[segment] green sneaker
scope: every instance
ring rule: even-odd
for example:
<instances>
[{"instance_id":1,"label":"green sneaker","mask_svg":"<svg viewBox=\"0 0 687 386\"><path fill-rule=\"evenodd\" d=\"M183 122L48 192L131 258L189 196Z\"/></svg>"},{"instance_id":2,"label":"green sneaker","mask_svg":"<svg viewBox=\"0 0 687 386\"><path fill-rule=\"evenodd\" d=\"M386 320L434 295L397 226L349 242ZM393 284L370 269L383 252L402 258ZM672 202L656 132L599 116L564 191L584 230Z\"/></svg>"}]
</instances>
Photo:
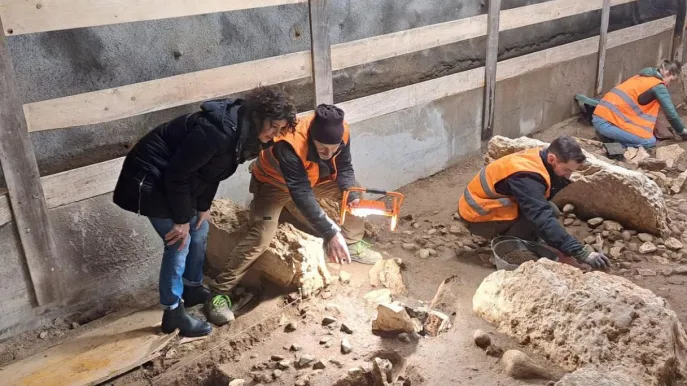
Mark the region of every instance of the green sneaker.
<instances>
[{"instance_id":1,"label":"green sneaker","mask_svg":"<svg viewBox=\"0 0 687 386\"><path fill-rule=\"evenodd\" d=\"M231 322L235 319L234 315L231 309L232 304L228 295L215 295L205 303L203 309L208 321L218 326L222 326Z\"/></svg>"},{"instance_id":2,"label":"green sneaker","mask_svg":"<svg viewBox=\"0 0 687 386\"><path fill-rule=\"evenodd\" d=\"M381 253L375 251L370 248L371 244L362 240L354 244L349 245L349 249L351 260L363 264L374 265L378 261L382 259Z\"/></svg>"}]
</instances>

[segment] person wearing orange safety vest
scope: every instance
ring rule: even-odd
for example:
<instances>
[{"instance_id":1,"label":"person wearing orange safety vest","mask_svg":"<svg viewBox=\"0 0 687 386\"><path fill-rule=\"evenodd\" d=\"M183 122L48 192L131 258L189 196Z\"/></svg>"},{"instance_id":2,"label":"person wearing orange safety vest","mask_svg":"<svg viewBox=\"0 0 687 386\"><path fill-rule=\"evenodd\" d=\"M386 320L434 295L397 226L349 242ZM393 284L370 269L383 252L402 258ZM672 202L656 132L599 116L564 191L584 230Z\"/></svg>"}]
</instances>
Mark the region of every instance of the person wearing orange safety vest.
<instances>
[{"instance_id":1,"label":"person wearing orange safety vest","mask_svg":"<svg viewBox=\"0 0 687 386\"><path fill-rule=\"evenodd\" d=\"M459 199L458 210L461 219L471 233L489 239L500 235L511 236L526 240L535 241L540 238L550 246L557 249L566 255L598 268L610 266L610 262L605 255L586 248L563 228L556 218L560 213L555 205L549 201L554 197L556 193L569 184L571 174L579 168L586 158L579 145L573 138L564 135L556 139L546 148L534 148L509 155L496 160L483 168L470 182Z\"/></svg>"},{"instance_id":2,"label":"person wearing orange safety vest","mask_svg":"<svg viewBox=\"0 0 687 386\"><path fill-rule=\"evenodd\" d=\"M204 310L209 321L217 325L223 325L233 320L229 292L234 288L260 255L267 249L277 230L279 217L283 207L291 201L317 235L324 239L327 254L332 261L346 263L352 260L364 264L374 264L381 259L381 254L369 248L369 244L362 240L364 232L364 218L348 215L344 224L339 226L336 220L329 218L317 201L320 197L341 201L343 191L358 185L352 164L350 131L342 110L334 105L320 104L314 113L299 119L293 132L277 136L272 146L262 151L257 159L251 166L252 177L250 187L253 199L250 209L250 228L246 236L231 252L221 272L210 286L213 296L205 305ZM360 197L354 192L350 192L348 205L356 205Z\"/></svg>"},{"instance_id":3,"label":"person wearing orange safety vest","mask_svg":"<svg viewBox=\"0 0 687 386\"><path fill-rule=\"evenodd\" d=\"M656 145L655 129L659 111L663 111L671 126L683 139L687 139L687 134L684 124L676 110L667 87L674 80L679 76L681 69L681 62L664 60L657 68L645 68L637 75L616 86L607 93L603 97L593 109L592 124L600 138L605 142L617 142L625 146L642 147L650 148ZM592 110L585 105L594 105L596 101L577 94L576 99L582 102L586 111Z\"/></svg>"}]
</instances>

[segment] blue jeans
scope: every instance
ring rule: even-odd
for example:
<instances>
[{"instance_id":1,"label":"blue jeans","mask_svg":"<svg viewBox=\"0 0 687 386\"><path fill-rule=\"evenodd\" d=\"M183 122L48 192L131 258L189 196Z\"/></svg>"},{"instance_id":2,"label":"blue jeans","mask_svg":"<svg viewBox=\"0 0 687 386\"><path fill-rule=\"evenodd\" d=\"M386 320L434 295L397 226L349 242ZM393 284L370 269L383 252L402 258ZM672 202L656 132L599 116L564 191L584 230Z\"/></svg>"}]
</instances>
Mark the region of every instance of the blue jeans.
<instances>
[{"instance_id":1,"label":"blue jeans","mask_svg":"<svg viewBox=\"0 0 687 386\"><path fill-rule=\"evenodd\" d=\"M638 147L651 148L656 146L656 139L653 135L649 138L642 138L634 135L614 125L608 121L595 115L592 119L592 123L597 133L602 136L612 140L626 147Z\"/></svg>"},{"instance_id":2,"label":"blue jeans","mask_svg":"<svg viewBox=\"0 0 687 386\"><path fill-rule=\"evenodd\" d=\"M204 264L209 226L207 221L203 223L200 229L196 229L197 223L197 215L191 218L190 225L189 239L183 249L178 250L179 244L167 245L163 238L172 228L174 224L173 220L169 219L149 217L150 222L163 241L164 249L160 271L159 284L160 304L166 309L175 309L179 303L184 289L184 285L193 287L202 285Z\"/></svg>"}]
</instances>

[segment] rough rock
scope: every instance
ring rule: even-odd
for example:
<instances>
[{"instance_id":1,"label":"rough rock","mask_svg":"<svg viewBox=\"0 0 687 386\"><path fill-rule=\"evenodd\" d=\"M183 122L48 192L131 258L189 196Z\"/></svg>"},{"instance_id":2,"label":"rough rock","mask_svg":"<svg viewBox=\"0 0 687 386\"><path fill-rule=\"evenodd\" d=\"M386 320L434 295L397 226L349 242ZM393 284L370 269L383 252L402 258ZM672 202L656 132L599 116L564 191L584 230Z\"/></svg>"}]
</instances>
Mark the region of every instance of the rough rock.
<instances>
[{"instance_id":1,"label":"rough rock","mask_svg":"<svg viewBox=\"0 0 687 386\"><path fill-rule=\"evenodd\" d=\"M326 364L324 360L320 359L313 365L313 369L324 369L326 368Z\"/></svg>"},{"instance_id":2,"label":"rough rock","mask_svg":"<svg viewBox=\"0 0 687 386\"><path fill-rule=\"evenodd\" d=\"M575 206L571 204L566 204L563 208L563 213L570 213L574 212L575 208Z\"/></svg>"},{"instance_id":3,"label":"rough rock","mask_svg":"<svg viewBox=\"0 0 687 386\"><path fill-rule=\"evenodd\" d=\"M566 218L564 221L564 225L566 226L570 226L574 223L574 219L570 218Z\"/></svg>"},{"instance_id":4,"label":"rough rock","mask_svg":"<svg viewBox=\"0 0 687 386\"><path fill-rule=\"evenodd\" d=\"M348 334L353 334L353 330L345 323L342 323L340 329L341 332Z\"/></svg>"},{"instance_id":5,"label":"rough rock","mask_svg":"<svg viewBox=\"0 0 687 386\"><path fill-rule=\"evenodd\" d=\"M39 333L39 338L42 339L46 339L48 335L48 332L47 331L43 331Z\"/></svg>"},{"instance_id":6,"label":"rough rock","mask_svg":"<svg viewBox=\"0 0 687 386\"><path fill-rule=\"evenodd\" d=\"M687 170L687 152L678 144L673 144L673 145L658 147L656 150L656 157L657 159L665 161L667 168L675 168L681 171Z\"/></svg>"},{"instance_id":7,"label":"rough rock","mask_svg":"<svg viewBox=\"0 0 687 386\"><path fill-rule=\"evenodd\" d=\"M379 304L377 307L377 315L372 321L372 331L389 332L404 332L411 333L415 331L415 326L412 320L403 306L396 304Z\"/></svg>"},{"instance_id":8,"label":"rough rock","mask_svg":"<svg viewBox=\"0 0 687 386\"><path fill-rule=\"evenodd\" d=\"M402 246L403 249L409 251L413 251L418 250L418 246L416 244L410 243L403 243Z\"/></svg>"},{"instance_id":9,"label":"rough rock","mask_svg":"<svg viewBox=\"0 0 687 386\"><path fill-rule=\"evenodd\" d=\"M639 246L639 253L644 254L652 253L656 251L657 249L656 245L650 242L646 242Z\"/></svg>"},{"instance_id":10,"label":"rough rock","mask_svg":"<svg viewBox=\"0 0 687 386\"><path fill-rule=\"evenodd\" d=\"M616 259L620 258L622 251L623 247L611 247L609 253L610 257L614 258L612 259Z\"/></svg>"},{"instance_id":11,"label":"rough rock","mask_svg":"<svg viewBox=\"0 0 687 386\"><path fill-rule=\"evenodd\" d=\"M338 321L336 318L328 316L324 317L321 323L324 326L328 326L339 322Z\"/></svg>"},{"instance_id":12,"label":"rough rock","mask_svg":"<svg viewBox=\"0 0 687 386\"><path fill-rule=\"evenodd\" d=\"M252 269L266 279L284 288L298 287L305 298L317 292L331 281L331 276L327 268L321 239L300 231L290 224L284 223L279 226L276 234L269 247L257 260ZM208 264L211 268L218 269L222 266L237 243L244 238L248 228L248 213L230 200L224 199L214 201L211 210L212 219L208 238L207 257Z\"/></svg>"},{"instance_id":13,"label":"rough rock","mask_svg":"<svg viewBox=\"0 0 687 386\"><path fill-rule=\"evenodd\" d=\"M350 369L346 375L333 384L333 386L368 386L371 384L372 380L368 377L368 373L360 367L356 368Z\"/></svg>"},{"instance_id":14,"label":"rough rock","mask_svg":"<svg viewBox=\"0 0 687 386\"><path fill-rule=\"evenodd\" d=\"M228 386L244 386L245 384L245 380L243 379L234 379L228 383Z\"/></svg>"},{"instance_id":15,"label":"rough rock","mask_svg":"<svg viewBox=\"0 0 687 386\"><path fill-rule=\"evenodd\" d=\"M502 358L502 357L504 353L503 349L493 344L492 344L486 348L486 355L496 358Z\"/></svg>"},{"instance_id":16,"label":"rough rock","mask_svg":"<svg viewBox=\"0 0 687 386\"><path fill-rule=\"evenodd\" d=\"M442 282L439 286L435 295L430 304L429 308L441 311L447 315L453 320L455 317L460 306L460 300L461 290L466 291L457 275L453 275Z\"/></svg>"},{"instance_id":17,"label":"rough rock","mask_svg":"<svg viewBox=\"0 0 687 386\"><path fill-rule=\"evenodd\" d=\"M375 357L373 360L373 366L371 374L372 376L373 386L392 386L392 363L388 360Z\"/></svg>"},{"instance_id":18,"label":"rough rock","mask_svg":"<svg viewBox=\"0 0 687 386\"><path fill-rule=\"evenodd\" d=\"M545 369L532 360L529 356L518 350L508 350L503 355L501 359L505 369L506 374L516 379L531 379L535 378L542 379L550 379L554 377Z\"/></svg>"},{"instance_id":19,"label":"rough rock","mask_svg":"<svg viewBox=\"0 0 687 386\"><path fill-rule=\"evenodd\" d=\"M670 188L671 192L671 193L676 194L680 193L684 188L687 181L687 171L683 172L679 175L679 176L674 179L672 184Z\"/></svg>"},{"instance_id":20,"label":"rough rock","mask_svg":"<svg viewBox=\"0 0 687 386\"><path fill-rule=\"evenodd\" d=\"M638 268L637 270L637 274L641 276L656 276L657 274L655 270L643 268Z\"/></svg>"},{"instance_id":21,"label":"rough rock","mask_svg":"<svg viewBox=\"0 0 687 386\"><path fill-rule=\"evenodd\" d=\"M626 151L624 155L626 162L637 165L644 160L650 157L648 153L643 147L637 148L633 148L629 147Z\"/></svg>"},{"instance_id":22,"label":"rough rock","mask_svg":"<svg viewBox=\"0 0 687 386\"><path fill-rule=\"evenodd\" d=\"M312 363L316 361L316 359L313 355L305 354L298 359L296 363L298 367L298 368L302 368L307 367Z\"/></svg>"},{"instance_id":23,"label":"rough rock","mask_svg":"<svg viewBox=\"0 0 687 386\"><path fill-rule=\"evenodd\" d=\"M345 337L341 340L340 349L342 354L347 354L351 352L352 351L352 347L350 341L348 340L349 339Z\"/></svg>"},{"instance_id":24,"label":"rough rock","mask_svg":"<svg viewBox=\"0 0 687 386\"><path fill-rule=\"evenodd\" d=\"M604 219L600 217L596 217L588 220L587 223L592 227L596 227L603 223L604 221Z\"/></svg>"},{"instance_id":25,"label":"rough rock","mask_svg":"<svg viewBox=\"0 0 687 386\"><path fill-rule=\"evenodd\" d=\"M670 237L665 240L665 246L669 249L673 250L674 251L678 251L682 249L683 248L683 244L677 239L673 237Z\"/></svg>"},{"instance_id":26,"label":"rough rock","mask_svg":"<svg viewBox=\"0 0 687 386\"><path fill-rule=\"evenodd\" d=\"M339 278L342 284L349 284L351 280L351 274L345 271L341 270L340 272L339 270Z\"/></svg>"},{"instance_id":27,"label":"rough rock","mask_svg":"<svg viewBox=\"0 0 687 386\"><path fill-rule=\"evenodd\" d=\"M393 259L384 259L378 261L370 270L368 274L371 286L376 287L384 287L390 289L392 295L404 295L408 292L403 280L401 272L401 268L397 262Z\"/></svg>"},{"instance_id":28,"label":"rough rock","mask_svg":"<svg viewBox=\"0 0 687 386\"><path fill-rule=\"evenodd\" d=\"M285 327L285 331L288 332L292 332L297 330L297 324L294 322L289 322Z\"/></svg>"},{"instance_id":29,"label":"rough rock","mask_svg":"<svg viewBox=\"0 0 687 386\"><path fill-rule=\"evenodd\" d=\"M643 169L650 171L658 171L666 168L666 162L663 160L661 160L651 157L641 160L638 164L638 166Z\"/></svg>"},{"instance_id":30,"label":"rough rock","mask_svg":"<svg viewBox=\"0 0 687 386\"><path fill-rule=\"evenodd\" d=\"M364 299L369 303L373 305L376 305L384 303L391 303L392 299L391 294L391 290L386 288L383 289L375 290L368 292L364 295Z\"/></svg>"},{"instance_id":31,"label":"rough rock","mask_svg":"<svg viewBox=\"0 0 687 386\"><path fill-rule=\"evenodd\" d=\"M609 220L607 220L603 222L604 229L607 231L612 232L621 232L623 229L622 225L617 222Z\"/></svg>"},{"instance_id":32,"label":"rough rock","mask_svg":"<svg viewBox=\"0 0 687 386\"><path fill-rule=\"evenodd\" d=\"M604 371L599 371L590 367L583 367L571 373L567 374L557 382L554 386L641 386L640 382L628 375L617 371L610 372Z\"/></svg>"},{"instance_id":33,"label":"rough rock","mask_svg":"<svg viewBox=\"0 0 687 386\"><path fill-rule=\"evenodd\" d=\"M491 339L489 335L488 334L481 330L476 330L473 334L473 338L476 345L482 349L486 349L491 343Z\"/></svg>"},{"instance_id":34,"label":"rough rock","mask_svg":"<svg viewBox=\"0 0 687 386\"><path fill-rule=\"evenodd\" d=\"M451 327L451 323L449 318L446 314L433 310L429 310L427 313L427 317L424 321L423 326L422 326L425 333L433 337L437 336L441 333L447 331Z\"/></svg>"},{"instance_id":35,"label":"rough rock","mask_svg":"<svg viewBox=\"0 0 687 386\"><path fill-rule=\"evenodd\" d=\"M417 252L417 256L422 259L426 259L430 257L431 253L430 253L429 249L423 249L425 248L421 249Z\"/></svg>"},{"instance_id":36,"label":"rough rock","mask_svg":"<svg viewBox=\"0 0 687 386\"><path fill-rule=\"evenodd\" d=\"M651 242L655 239L654 238L652 235L645 233L640 233L636 236L638 237L640 241L645 242Z\"/></svg>"},{"instance_id":37,"label":"rough rock","mask_svg":"<svg viewBox=\"0 0 687 386\"><path fill-rule=\"evenodd\" d=\"M629 170L606 162L589 153L585 153L587 157L585 164L571 178L574 183L561 190L555 197L554 201L559 207L569 204L575 205L577 216L584 218L601 217L619 222L626 228L655 234L670 234L667 222L667 209L661 189L642 172ZM496 135L489 141L487 160L493 160L523 150L547 145L547 143L526 137L512 139ZM594 201L588 198L594 196Z\"/></svg>"},{"instance_id":38,"label":"rough rock","mask_svg":"<svg viewBox=\"0 0 687 386\"><path fill-rule=\"evenodd\" d=\"M624 278L600 272L584 273L578 269L543 259L537 262L526 262L514 271L500 270L489 275L480 285L473 298L473 312L497 326L498 330L542 352L554 363L569 372L586 365L593 366L603 371L621 371L638 378L646 385L667 385L667 380L687 377L687 335L675 313L664 299Z\"/></svg>"}]
</instances>

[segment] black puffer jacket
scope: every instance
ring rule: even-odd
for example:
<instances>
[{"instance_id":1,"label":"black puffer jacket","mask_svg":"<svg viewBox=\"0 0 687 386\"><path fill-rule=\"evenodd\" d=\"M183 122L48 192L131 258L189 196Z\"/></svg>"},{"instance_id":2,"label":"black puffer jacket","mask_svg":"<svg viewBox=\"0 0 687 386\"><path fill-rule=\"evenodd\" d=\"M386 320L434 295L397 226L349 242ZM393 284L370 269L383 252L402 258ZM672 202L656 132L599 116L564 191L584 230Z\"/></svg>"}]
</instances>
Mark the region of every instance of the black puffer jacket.
<instances>
[{"instance_id":1,"label":"black puffer jacket","mask_svg":"<svg viewBox=\"0 0 687 386\"><path fill-rule=\"evenodd\" d=\"M246 116L243 100L226 99L206 102L201 105L201 111L179 117L155 128L138 141L126 157L113 196L114 203L126 210L150 217L171 218L177 224L187 223L197 211L209 210L220 182L233 174L240 163L257 156L259 145L256 135L251 133L250 121L241 117Z\"/></svg>"}]
</instances>

